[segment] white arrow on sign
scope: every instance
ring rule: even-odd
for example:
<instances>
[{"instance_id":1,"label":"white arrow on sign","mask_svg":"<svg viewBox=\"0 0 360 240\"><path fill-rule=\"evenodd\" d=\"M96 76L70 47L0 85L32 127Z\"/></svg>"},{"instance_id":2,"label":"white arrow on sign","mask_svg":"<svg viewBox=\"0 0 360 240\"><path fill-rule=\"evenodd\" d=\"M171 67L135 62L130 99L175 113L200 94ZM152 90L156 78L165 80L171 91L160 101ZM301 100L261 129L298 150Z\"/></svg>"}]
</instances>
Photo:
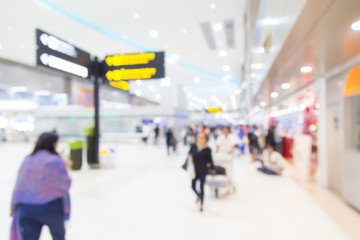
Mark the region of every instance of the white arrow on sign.
<instances>
[{"instance_id":1,"label":"white arrow on sign","mask_svg":"<svg viewBox=\"0 0 360 240\"><path fill-rule=\"evenodd\" d=\"M41 33L40 40L44 46L47 46L48 42L48 35L44 33L42 35Z\"/></svg>"},{"instance_id":2,"label":"white arrow on sign","mask_svg":"<svg viewBox=\"0 0 360 240\"><path fill-rule=\"evenodd\" d=\"M48 54L45 53L41 55L40 58L41 62L45 65L48 65L48 58L49 58Z\"/></svg>"},{"instance_id":3,"label":"white arrow on sign","mask_svg":"<svg viewBox=\"0 0 360 240\"><path fill-rule=\"evenodd\" d=\"M87 68L83 66L66 60L52 55L49 55L45 53L43 53L40 57L40 61L46 66L60 70L70 73L71 73L84 78L88 77L89 73Z\"/></svg>"}]
</instances>

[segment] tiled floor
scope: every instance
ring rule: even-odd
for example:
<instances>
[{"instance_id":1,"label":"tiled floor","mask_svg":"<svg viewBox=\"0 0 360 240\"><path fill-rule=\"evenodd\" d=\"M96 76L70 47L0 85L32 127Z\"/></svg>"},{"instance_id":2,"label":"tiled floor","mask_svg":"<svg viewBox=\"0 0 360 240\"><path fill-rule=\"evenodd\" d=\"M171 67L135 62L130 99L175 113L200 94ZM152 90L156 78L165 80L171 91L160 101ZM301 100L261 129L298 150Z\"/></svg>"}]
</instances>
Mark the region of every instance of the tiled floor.
<instances>
[{"instance_id":1,"label":"tiled floor","mask_svg":"<svg viewBox=\"0 0 360 240\"><path fill-rule=\"evenodd\" d=\"M250 163L248 156L235 158L235 172L237 191L233 194L225 194L218 200L207 189L205 203L205 211L201 214L195 204L195 197L190 188L190 181L187 174L180 167L185 158L186 152L185 148L180 148L179 153L167 157L165 147L160 146L125 144L121 144L111 144L117 151L116 167L112 169L91 170L86 167L77 172L72 171L73 185L71 189L72 205L72 217L67 233L67 239L74 240L84 239L88 240L127 239L185 240L218 239L234 240L245 239L308 240L355 239L360 230L344 227L347 220L351 226L360 226L360 216L341 201L321 188L314 188L310 191L294 182L288 173L281 177L263 175L256 171L257 164ZM1 156L0 163L0 239L8 239L8 235L11 219L8 215L11 195L18 167L24 155L30 152L31 144L0 144ZM320 201L314 197L314 191L322 193L322 199L332 204L331 209L338 209L338 213L330 213L328 208L319 207ZM41 240L51 239L45 228ZM334 219L340 214L343 219Z\"/></svg>"}]
</instances>

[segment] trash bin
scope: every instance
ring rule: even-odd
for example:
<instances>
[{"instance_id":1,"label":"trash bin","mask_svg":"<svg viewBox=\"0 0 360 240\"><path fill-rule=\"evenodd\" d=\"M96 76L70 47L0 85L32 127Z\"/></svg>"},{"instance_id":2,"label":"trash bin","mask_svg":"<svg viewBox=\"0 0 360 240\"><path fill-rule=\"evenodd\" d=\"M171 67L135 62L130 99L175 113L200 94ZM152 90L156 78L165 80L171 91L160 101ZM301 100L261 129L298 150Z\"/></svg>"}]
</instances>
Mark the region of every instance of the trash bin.
<instances>
[{"instance_id":1,"label":"trash bin","mask_svg":"<svg viewBox=\"0 0 360 240\"><path fill-rule=\"evenodd\" d=\"M72 163L72 168L73 170L77 170L81 169L82 163L82 152L84 144L83 141L79 140L76 140L68 143L70 148L70 158L73 164Z\"/></svg>"}]
</instances>

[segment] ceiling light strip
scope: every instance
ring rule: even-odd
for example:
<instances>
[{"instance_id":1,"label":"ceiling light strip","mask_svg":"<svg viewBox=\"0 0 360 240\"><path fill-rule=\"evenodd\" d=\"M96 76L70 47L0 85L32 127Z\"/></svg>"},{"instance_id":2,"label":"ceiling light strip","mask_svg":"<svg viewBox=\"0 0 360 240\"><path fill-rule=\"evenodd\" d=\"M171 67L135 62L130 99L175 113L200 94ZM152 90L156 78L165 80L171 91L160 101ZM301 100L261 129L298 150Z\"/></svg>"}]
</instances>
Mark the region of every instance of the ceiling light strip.
<instances>
[{"instance_id":1,"label":"ceiling light strip","mask_svg":"<svg viewBox=\"0 0 360 240\"><path fill-rule=\"evenodd\" d=\"M89 27L98 31L115 39L122 41L143 51L148 52L153 52L154 49L142 44L127 37L121 34L115 32L109 29L103 27L64 8L47 0L33 0L44 4L50 7L56 11L64 15ZM208 70L180 60L175 60L174 62L184 67L206 74L213 77L221 79L222 75L218 73ZM240 84L240 80L236 79L232 79L233 83ZM171 58L170 56L166 55L165 57L166 59Z\"/></svg>"}]
</instances>

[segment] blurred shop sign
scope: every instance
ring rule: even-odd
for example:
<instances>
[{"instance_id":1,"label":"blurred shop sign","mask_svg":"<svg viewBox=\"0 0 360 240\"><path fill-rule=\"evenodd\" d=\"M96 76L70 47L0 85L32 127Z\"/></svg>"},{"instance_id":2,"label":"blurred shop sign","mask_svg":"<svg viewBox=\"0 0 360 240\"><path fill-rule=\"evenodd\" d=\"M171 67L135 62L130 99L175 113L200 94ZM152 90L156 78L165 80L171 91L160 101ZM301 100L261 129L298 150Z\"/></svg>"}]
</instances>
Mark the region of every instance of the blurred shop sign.
<instances>
[{"instance_id":1,"label":"blurred shop sign","mask_svg":"<svg viewBox=\"0 0 360 240\"><path fill-rule=\"evenodd\" d=\"M220 108L208 108L205 110L209 113L221 113L222 111L222 109Z\"/></svg>"},{"instance_id":2,"label":"blurred shop sign","mask_svg":"<svg viewBox=\"0 0 360 240\"><path fill-rule=\"evenodd\" d=\"M164 58L164 52L151 52L149 53L123 54L107 56L104 62L104 72L105 78L109 81L134 80L143 79L157 79L165 77Z\"/></svg>"},{"instance_id":3,"label":"blurred shop sign","mask_svg":"<svg viewBox=\"0 0 360 240\"><path fill-rule=\"evenodd\" d=\"M59 70L65 72L84 78L90 78L90 71L91 63L90 54L76 47L69 43L43 31L36 29L37 56L37 65Z\"/></svg>"}]
</instances>

